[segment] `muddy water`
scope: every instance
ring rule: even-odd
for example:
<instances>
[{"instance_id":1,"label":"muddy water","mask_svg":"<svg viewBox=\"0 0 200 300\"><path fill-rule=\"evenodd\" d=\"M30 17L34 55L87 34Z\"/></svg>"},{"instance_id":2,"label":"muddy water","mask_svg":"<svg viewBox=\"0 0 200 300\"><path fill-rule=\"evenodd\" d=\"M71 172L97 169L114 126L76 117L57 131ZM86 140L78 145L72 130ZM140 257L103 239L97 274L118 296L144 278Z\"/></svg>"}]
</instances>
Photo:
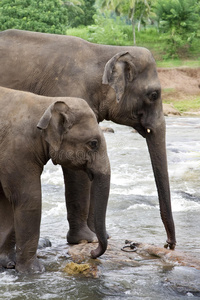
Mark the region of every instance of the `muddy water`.
<instances>
[{"instance_id":1,"label":"muddy water","mask_svg":"<svg viewBox=\"0 0 200 300\"><path fill-rule=\"evenodd\" d=\"M46 273L27 276L17 275L14 270L0 271L0 299L86 299L90 300L101 299L186 299L190 298L195 299L200 298L200 271L191 268L171 265L152 258L135 260L132 264L123 262L115 263L111 261L106 262L104 256L100 260L104 263L99 265L101 273L99 279L70 276L63 272L63 268L69 260L65 238L68 226L66 216L62 173L60 167L47 163L42 178L43 202L41 232L41 237L48 237L52 243L52 247L43 250L41 259L46 268ZM107 229L113 239L117 240L119 247L123 246L126 238L137 242L152 243L162 246L166 239L165 230L160 219L157 195L148 153L145 140L136 133L133 133L131 128L118 125L106 121L103 126L110 126L115 130L115 134L105 133L112 168L111 189L107 215ZM177 241L177 250L188 251L189 255L196 256L200 259L200 187L199 183L200 173L200 118L180 117L166 118L167 124L167 146L169 169L172 197L172 207L176 227Z\"/></svg>"}]
</instances>

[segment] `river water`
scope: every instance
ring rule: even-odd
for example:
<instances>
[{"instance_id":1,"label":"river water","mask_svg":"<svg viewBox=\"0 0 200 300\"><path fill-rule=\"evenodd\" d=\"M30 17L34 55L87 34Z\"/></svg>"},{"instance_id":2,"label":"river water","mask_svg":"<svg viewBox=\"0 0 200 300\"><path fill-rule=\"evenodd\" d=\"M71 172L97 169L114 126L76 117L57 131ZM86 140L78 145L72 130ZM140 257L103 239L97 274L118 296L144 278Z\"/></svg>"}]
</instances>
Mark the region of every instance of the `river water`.
<instances>
[{"instance_id":1,"label":"river water","mask_svg":"<svg viewBox=\"0 0 200 300\"><path fill-rule=\"evenodd\" d=\"M196 299L200 297L200 271L192 268L168 264L162 264L159 260L151 258L138 260L132 264L123 262L115 263L110 262L102 264L100 278L87 278L80 276L70 276L63 272L63 267L70 261L67 253L66 234L68 227L65 208L63 180L61 168L49 162L45 168L42 177L43 206L42 213L41 236L49 238L53 247L44 249L42 259L46 272L42 274L36 274L27 276L16 274L14 270L0 271L0 299L78 299L85 300L106 299ZM112 238L119 243L119 248L124 245L125 238L135 242L152 243L162 247L166 239L166 234L160 218L156 188L145 140L130 128L109 122L103 122L103 126L112 127L116 133L105 133L112 170L111 189L107 215L107 229ZM189 255L200 257L200 187L199 183L200 173L200 117L167 117L167 150L172 199L172 208L176 228L177 242L177 250L188 251ZM104 255L99 260L105 261Z\"/></svg>"}]
</instances>

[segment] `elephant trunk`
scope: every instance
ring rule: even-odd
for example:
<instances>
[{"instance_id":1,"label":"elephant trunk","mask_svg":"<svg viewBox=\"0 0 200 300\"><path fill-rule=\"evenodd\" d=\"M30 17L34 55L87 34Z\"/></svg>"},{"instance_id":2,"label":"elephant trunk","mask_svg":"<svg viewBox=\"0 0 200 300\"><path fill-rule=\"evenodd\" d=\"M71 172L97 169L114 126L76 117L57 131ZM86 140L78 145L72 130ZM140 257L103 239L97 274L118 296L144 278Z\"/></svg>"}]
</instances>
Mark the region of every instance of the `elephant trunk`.
<instances>
[{"instance_id":1,"label":"elephant trunk","mask_svg":"<svg viewBox=\"0 0 200 300\"><path fill-rule=\"evenodd\" d=\"M96 258L100 256L106 251L107 247L107 235L105 222L107 205L109 195L110 185L110 171L109 174L95 174L94 177L92 184L91 193L91 201L93 201L94 207L94 225L99 244L97 248L96 249L91 251L91 254L92 258Z\"/></svg>"},{"instance_id":2,"label":"elephant trunk","mask_svg":"<svg viewBox=\"0 0 200 300\"><path fill-rule=\"evenodd\" d=\"M149 131L146 136L146 140L148 147L150 155L151 161L156 183L158 193L160 209L161 217L166 230L167 236L167 243L170 249L174 249L176 243L174 222L173 219L171 207L170 191L168 174L167 163L166 149L165 134L165 122L164 117L162 121L156 129Z\"/></svg>"}]
</instances>

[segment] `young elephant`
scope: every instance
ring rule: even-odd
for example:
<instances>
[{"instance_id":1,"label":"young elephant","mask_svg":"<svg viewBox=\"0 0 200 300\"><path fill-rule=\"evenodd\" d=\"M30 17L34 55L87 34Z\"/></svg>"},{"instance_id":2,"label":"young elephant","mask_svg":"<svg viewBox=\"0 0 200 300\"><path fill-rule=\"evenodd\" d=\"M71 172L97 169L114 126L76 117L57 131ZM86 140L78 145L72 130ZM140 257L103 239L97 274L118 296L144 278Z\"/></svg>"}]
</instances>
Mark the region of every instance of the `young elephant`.
<instances>
[{"instance_id":1,"label":"young elephant","mask_svg":"<svg viewBox=\"0 0 200 300\"><path fill-rule=\"evenodd\" d=\"M91 252L91 256L95 258L103 254L107 247L107 236L105 226L105 218L110 182L110 167L104 138L93 112L84 100L77 98L53 98L35 95L27 92L16 91L5 88L0 88L0 203L0 266L11 268L15 267L18 272L31 272L44 270L36 256L39 236L41 215L41 186L40 177L44 166L50 158L55 163L74 170L84 170L93 182L91 194L95 211L94 216L95 228L99 243L98 248Z\"/></svg>"}]
</instances>

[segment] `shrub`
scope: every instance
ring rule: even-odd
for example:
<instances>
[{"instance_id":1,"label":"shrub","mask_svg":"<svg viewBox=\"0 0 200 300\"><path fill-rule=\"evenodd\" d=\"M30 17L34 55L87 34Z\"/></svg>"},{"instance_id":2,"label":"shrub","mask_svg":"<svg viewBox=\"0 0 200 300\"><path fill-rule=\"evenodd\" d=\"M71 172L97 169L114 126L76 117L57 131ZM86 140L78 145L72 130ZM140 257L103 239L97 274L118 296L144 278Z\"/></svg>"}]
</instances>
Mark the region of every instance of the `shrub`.
<instances>
[{"instance_id":1,"label":"shrub","mask_svg":"<svg viewBox=\"0 0 200 300\"><path fill-rule=\"evenodd\" d=\"M155 9L155 13L156 13L159 26L159 30L163 35L165 39L165 43L167 52L167 57L175 58L181 56L181 53L185 53L188 52L191 45L198 33L200 19L198 9L197 0L161 0L156 2Z\"/></svg>"},{"instance_id":2,"label":"shrub","mask_svg":"<svg viewBox=\"0 0 200 300\"><path fill-rule=\"evenodd\" d=\"M66 30L67 20L67 9L60 0L41 0L43 1L35 0L2 0L0 3L0 30L4 30L13 28L18 29L34 31L53 33L61 34L65 34Z\"/></svg>"},{"instance_id":3,"label":"shrub","mask_svg":"<svg viewBox=\"0 0 200 300\"><path fill-rule=\"evenodd\" d=\"M93 42L102 44L117 45L124 45L128 43L128 37L127 32L123 31L124 27L124 25L122 21L121 21L119 17L111 18L107 15L96 14L94 17L95 24L88 27L89 38L87 39Z\"/></svg>"}]
</instances>

